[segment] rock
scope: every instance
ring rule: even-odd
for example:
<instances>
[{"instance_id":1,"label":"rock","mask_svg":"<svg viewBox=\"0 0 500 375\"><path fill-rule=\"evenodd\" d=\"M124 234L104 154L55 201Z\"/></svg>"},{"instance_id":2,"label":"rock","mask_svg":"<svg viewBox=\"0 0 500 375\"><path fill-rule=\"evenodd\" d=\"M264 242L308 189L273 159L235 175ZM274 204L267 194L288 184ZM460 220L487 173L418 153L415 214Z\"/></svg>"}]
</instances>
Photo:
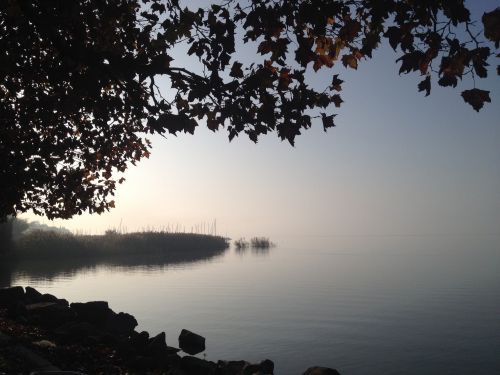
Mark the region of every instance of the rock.
<instances>
[{"instance_id":1,"label":"rock","mask_svg":"<svg viewBox=\"0 0 500 375\"><path fill-rule=\"evenodd\" d=\"M57 299L56 303L63 306L67 308L69 308L69 302L65 299Z\"/></svg>"},{"instance_id":2,"label":"rock","mask_svg":"<svg viewBox=\"0 0 500 375\"><path fill-rule=\"evenodd\" d=\"M260 365L254 364L247 364L244 368L242 374L245 375L262 375L261 369Z\"/></svg>"},{"instance_id":3,"label":"rock","mask_svg":"<svg viewBox=\"0 0 500 375\"><path fill-rule=\"evenodd\" d=\"M51 341L47 340L39 340L41 341L37 341L33 342L33 345L43 348L55 348L56 346L56 344Z\"/></svg>"},{"instance_id":4,"label":"rock","mask_svg":"<svg viewBox=\"0 0 500 375\"><path fill-rule=\"evenodd\" d=\"M136 319L132 315L125 313L121 312L117 314L110 314L105 328L109 331L116 334L121 335L126 335L126 336L130 335L138 324Z\"/></svg>"},{"instance_id":5,"label":"rock","mask_svg":"<svg viewBox=\"0 0 500 375\"><path fill-rule=\"evenodd\" d=\"M188 375L213 375L216 373L217 367L215 363L198 358L190 356L186 356L181 358L180 365L181 369Z\"/></svg>"},{"instance_id":6,"label":"rock","mask_svg":"<svg viewBox=\"0 0 500 375\"><path fill-rule=\"evenodd\" d=\"M85 374L80 372L70 371L65 371L55 370L53 371L39 371L31 372L30 375L87 375Z\"/></svg>"},{"instance_id":7,"label":"rock","mask_svg":"<svg viewBox=\"0 0 500 375\"><path fill-rule=\"evenodd\" d=\"M261 372L264 374L273 374L274 372L274 362L268 359L264 359L260 364Z\"/></svg>"},{"instance_id":8,"label":"rock","mask_svg":"<svg viewBox=\"0 0 500 375\"><path fill-rule=\"evenodd\" d=\"M27 310L25 305L21 302L13 302L7 309L7 316L12 319L16 319L17 320L27 315Z\"/></svg>"},{"instance_id":9,"label":"rock","mask_svg":"<svg viewBox=\"0 0 500 375\"><path fill-rule=\"evenodd\" d=\"M87 322L69 322L62 325L55 329L54 332L58 338L66 342L72 342L74 341L79 342L88 338L88 337L99 336L100 332L96 327L91 324Z\"/></svg>"},{"instance_id":10,"label":"rock","mask_svg":"<svg viewBox=\"0 0 500 375\"><path fill-rule=\"evenodd\" d=\"M245 361L241 360L242 361L218 361L217 365L218 369L217 373L221 375L239 375L243 373L243 369L247 366L250 364L249 363Z\"/></svg>"},{"instance_id":11,"label":"rock","mask_svg":"<svg viewBox=\"0 0 500 375\"><path fill-rule=\"evenodd\" d=\"M155 356L159 356L164 355L167 349L165 332L162 332L156 336L149 339L148 346L148 351Z\"/></svg>"},{"instance_id":12,"label":"rock","mask_svg":"<svg viewBox=\"0 0 500 375\"><path fill-rule=\"evenodd\" d=\"M79 303L71 303L70 307L72 311L76 312L77 319L88 322L97 326L104 326L107 321L109 317L113 312L109 307L107 302L103 301L91 301L93 302Z\"/></svg>"},{"instance_id":13,"label":"rock","mask_svg":"<svg viewBox=\"0 0 500 375\"><path fill-rule=\"evenodd\" d=\"M23 287L19 286L15 286L15 287L4 288L0 289L0 307L7 307L12 305L18 302L22 302L23 301L25 296Z\"/></svg>"},{"instance_id":14,"label":"rock","mask_svg":"<svg viewBox=\"0 0 500 375\"><path fill-rule=\"evenodd\" d=\"M305 375L340 375L340 374L337 370L329 368L323 367L310 367L302 374Z\"/></svg>"},{"instance_id":15,"label":"rock","mask_svg":"<svg viewBox=\"0 0 500 375\"><path fill-rule=\"evenodd\" d=\"M25 296L28 302L32 303L41 302L43 301L41 300L42 294L34 288L27 286L25 289Z\"/></svg>"},{"instance_id":16,"label":"rock","mask_svg":"<svg viewBox=\"0 0 500 375\"><path fill-rule=\"evenodd\" d=\"M143 356L134 356L128 359L128 365L132 367L137 370L138 373L146 373L146 370L150 370L150 369L154 368L155 362L151 357Z\"/></svg>"},{"instance_id":17,"label":"rock","mask_svg":"<svg viewBox=\"0 0 500 375\"><path fill-rule=\"evenodd\" d=\"M149 344L149 333L144 331L139 333L133 331L130 337L130 343L135 350L140 353L144 353Z\"/></svg>"},{"instance_id":18,"label":"rock","mask_svg":"<svg viewBox=\"0 0 500 375\"><path fill-rule=\"evenodd\" d=\"M197 334L185 329L183 329L180 334L179 339L179 347L185 352L191 355L195 355L205 350L205 338Z\"/></svg>"},{"instance_id":19,"label":"rock","mask_svg":"<svg viewBox=\"0 0 500 375\"><path fill-rule=\"evenodd\" d=\"M69 309L64 306L57 303L51 302L41 302L39 303L31 304L26 306L27 313L29 320L33 322L44 326L53 328L65 323L73 319L75 315Z\"/></svg>"},{"instance_id":20,"label":"rock","mask_svg":"<svg viewBox=\"0 0 500 375\"><path fill-rule=\"evenodd\" d=\"M58 302L58 298L55 296L51 294L47 293L43 294L39 297L39 302Z\"/></svg>"}]
</instances>

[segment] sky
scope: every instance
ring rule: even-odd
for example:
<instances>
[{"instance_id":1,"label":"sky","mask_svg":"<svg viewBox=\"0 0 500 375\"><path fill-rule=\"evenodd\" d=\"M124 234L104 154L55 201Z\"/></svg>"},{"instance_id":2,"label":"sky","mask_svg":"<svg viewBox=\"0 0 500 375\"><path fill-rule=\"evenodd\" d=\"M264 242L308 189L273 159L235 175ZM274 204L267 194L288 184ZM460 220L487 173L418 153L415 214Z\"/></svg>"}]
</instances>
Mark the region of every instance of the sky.
<instances>
[{"instance_id":1,"label":"sky","mask_svg":"<svg viewBox=\"0 0 500 375\"><path fill-rule=\"evenodd\" d=\"M477 87L491 91L492 100L478 114L459 96L462 90L472 88L472 81L466 80L455 89L440 88L435 84L429 97L417 92L417 83L422 79L416 74L398 76L397 54L385 46L376 52L373 59L362 62L355 72L338 64L331 70L324 69L310 78L318 84L329 81L337 72L344 81L342 95L344 102L336 118L337 127L324 132L320 120L296 139L295 148L272 134L262 137L256 145L242 135L230 143L224 130L214 133L200 126L194 135L154 137L151 157L126 171L126 182L118 187L115 199L116 208L103 215L82 215L69 220L49 220L28 214L20 217L66 228L79 233L98 234L108 229L135 230L174 228L189 231L202 223L217 221L217 233L234 238L258 236L280 237L294 235L317 236L333 235L500 234L500 82L495 73L496 65L490 68L490 79L477 81ZM498 1L469 1L476 18L499 5ZM179 61L189 67L190 59Z\"/></svg>"}]
</instances>

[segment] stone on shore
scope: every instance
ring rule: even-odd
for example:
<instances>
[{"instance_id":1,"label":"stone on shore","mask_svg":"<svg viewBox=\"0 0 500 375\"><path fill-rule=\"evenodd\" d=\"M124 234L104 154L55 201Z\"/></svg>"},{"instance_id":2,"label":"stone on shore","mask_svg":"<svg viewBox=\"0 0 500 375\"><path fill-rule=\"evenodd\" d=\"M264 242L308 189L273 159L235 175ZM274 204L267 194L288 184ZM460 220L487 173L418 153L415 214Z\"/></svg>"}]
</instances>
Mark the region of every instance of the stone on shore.
<instances>
[{"instance_id":1,"label":"stone on shore","mask_svg":"<svg viewBox=\"0 0 500 375\"><path fill-rule=\"evenodd\" d=\"M41 299L42 295L39 291L32 287L27 286L25 289L25 294L27 301L32 302L30 303L42 302Z\"/></svg>"},{"instance_id":2,"label":"stone on shore","mask_svg":"<svg viewBox=\"0 0 500 375\"><path fill-rule=\"evenodd\" d=\"M69 322L58 327L53 331L59 339L65 342L79 342L86 341L90 337L96 337L100 335L100 331L96 327L91 324L87 322Z\"/></svg>"},{"instance_id":3,"label":"stone on shore","mask_svg":"<svg viewBox=\"0 0 500 375\"><path fill-rule=\"evenodd\" d=\"M267 359L258 364L252 364L246 361L241 360L239 361L218 361L217 366L217 375L274 375L274 364L271 360Z\"/></svg>"},{"instance_id":4,"label":"stone on shore","mask_svg":"<svg viewBox=\"0 0 500 375\"><path fill-rule=\"evenodd\" d=\"M217 364L218 368L218 374L223 375L238 375L242 374L243 369L250 364L247 362L242 360L238 361L225 361L219 360Z\"/></svg>"},{"instance_id":5,"label":"stone on shore","mask_svg":"<svg viewBox=\"0 0 500 375\"><path fill-rule=\"evenodd\" d=\"M130 342L132 346L137 352L141 353L145 353L147 348L149 344L149 333L145 331L139 333L134 331L131 335L130 338Z\"/></svg>"},{"instance_id":6,"label":"stone on shore","mask_svg":"<svg viewBox=\"0 0 500 375\"><path fill-rule=\"evenodd\" d=\"M39 351L64 353L70 347L72 352L76 349L82 364L88 365L89 369L100 368L99 373L110 373L105 369L114 367L113 361L120 366L128 366L138 373L156 373L167 370L173 375L274 375L274 363L267 358L258 364L252 364L246 361L220 361L216 363L192 356L205 351L205 338L184 328L179 335L179 346L188 356L180 357L177 353L180 349L167 346L165 332L152 337L146 332L139 333L134 330L138 324L134 316L123 312L117 313L110 309L107 302L101 301L68 304L66 300L58 298L50 294L43 294L31 287L12 287L0 289L0 318L7 317L13 318L10 324L21 326L27 323L29 327L28 332L38 325L51 331L50 335L40 336L38 328L33 332L38 332L31 343ZM302 375L340 375L337 370L324 367L310 367ZM4 339L0 331L0 345L9 345L10 339ZM64 364L66 353L59 358ZM19 331L20 336L26 327ZM98 363L96 357L103 363Z\"/></svg>"},{"instance_id":7,"label":"stone on shore","mask_svg":"<svg viewBox=\"0 0 500 375\"><path fill-rule=\"evenodd\" d=\"M25 296L24 288L20 286L14 286L16 287L0 288L0 307L8 307L19 302L22 302Z\"/></svg>"},{"instance_id":8,"label":"stone on shore","mask_svg":"<svg viewBox=\"0 0 500 375\"><path fill-rule=\"evenodd\" d=\"M115 334L128 336L133 332L138 323L135 317L127 313L121 312L117 314L110 314L108 317L105 328L110 332Z\"/></svg>"},{"instance_id":9,"label":"stone on shore","mask_svg":"<svg viewBox=\"0 0 500 375\"><path fill-rule=\"evenodd\" d=\"M74 318L74 314L65 305L55 302L42 302L26 305L27 316L31 322L47 327L54 328L59 326L70 321Z\"/></svg>"},{"instance_id":10,"label":"stone on shore","mask_svg":"<svg viewBox=\"0 0 500 375\"><path fill-rule=\"evenodd\" d=\"M161 333L149 339L148 345L148 349L150 353L156 356L160 356L166 353L167 349L165 332L161 332Z\"/></svg>"},{"instance_id":11,"label":"stone on shore","mask_svg":"<svg viewBox=\"0 0 500 375\"><path fill-rule=\"evenodd\" d=\"M340 375L340 374L337 370L329 368L323 367L310 367L302 374L305 375Z\"/></svg>"},{"instance_id":12,"label":"stone on shore","mask_svg":"<svg viewBox=\"0 0 500 375\"><path fill-rule=\"evenodd\" d=\"M261 372L264 374L273 374L274 372L274 362L268 359L264 359L260 364Z\"/></svg>"},{"instance_id":13,"label":"stone on shore","mask_svg":"<svg viewBox=\"0 0 500 375\"><path fill-rule=\"evenodd\" d=\"M183 329L180 334L178 339L179 341L179 347L185 352L191 355L195 355L204 351L205 349L205 338L197 334L185 329Z\"/></svg>"},{"instance_id":14,"label":"stone on shore","mask_svg":"<svg viewBox=\"0 0 500 375\"><path fill-rule=\"evenodd\" d=\"M181 369L188 375L215 375L217 370L217 365L213 362L208 361L195 357L190 356L186 356L181 358L180 365Z\"/></svg>"},{"instance_id":15,"label":"stone on shore","mask_svg":"<svg viewBox=\"0 0 500 375\"><path fill-rule=\"evenodd\" d=\"M109 307L107 302L103 301L90 301L92 302L80 303L71 303L70 307L76 314L78 319L84 321L88 322L97 326L103 326L107 321L109 317L113 312Z\"/></svg>"}]
</instances>

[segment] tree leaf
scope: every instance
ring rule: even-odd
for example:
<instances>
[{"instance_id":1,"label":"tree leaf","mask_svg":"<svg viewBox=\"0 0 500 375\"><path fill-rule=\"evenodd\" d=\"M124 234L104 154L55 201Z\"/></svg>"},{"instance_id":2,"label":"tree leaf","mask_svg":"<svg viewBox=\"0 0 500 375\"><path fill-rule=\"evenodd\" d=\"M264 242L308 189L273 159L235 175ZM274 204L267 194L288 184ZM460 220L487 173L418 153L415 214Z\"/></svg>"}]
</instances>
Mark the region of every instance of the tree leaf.
<instances>
[{"instance_id":1,"label":"tree leaf","mask_svg":"<svg viewBox=\"0 0 500 375\"><path fill-rule=\"evenodd\" d=\"M418 88L419 92L424 91L426 91L426 97L430 95L431 87L431 77L428 75L425 79L418 84Z\"/></svg>"},{"instance_id":2,"label":"tree leaf","mask_svg":"<svg viewBox=\"0 0 500 375\"><path fill-rule=\"evenodd\" d=\"M331 89L338 91L340 91L342 90L341 85L344 81L338 78L339 75L337 74L336 73L333 77L331 85Z\"/></svg>"},{"instance_id":3,"label":"tree leaf","mask_svg":"<svg viewBox=\"0 0 500 375\"><path fill-rule=\"evenodd\" d=\"M342 62L345 67L349 67L356 70L358 66L358 61L356 57L352 54L347 54L349 55L344 55L342 58Z\"/></svg>"},{"instance_id":4,"label":"tree leaf","mask_svg":"<svg viewBox=\"0 0 500 375\"><path fill-rule=\"evenodd\" d=\"M242 70L242 63L235 61L231 67L230 76L236 78L241 78L245 75L244 74Z\"/></svg>"},{"instance_id":5,"label":"tree leaf","mask_svg":"<svg viewBox=\"0 0 500 375\"><path fill-rule=\"evenodd\" d=\"M482 21L484 26L484 33L485 37L496 43L494 47L499 48L500 44L500 7L489 13L484 13L482 17Z\"/></svg>"},{"instance_id":6,"label":"tree leaf","mask_svg":"<svg viewBox=\"0 0 500 375\"><path fill-rule=\"evenodd\" d=\"M335 114L331 115L326 115L325 113L321 113L323 126L324 131L326 132L328 128L335 127L334 120Z\"/></svg>"},{"instance_id":7,"label":"tree leaf","mask_svg":"<svg viewBox=\"0 0 500 375\"><path fill-rule=\"evenodd\" d=\"M469 103L477 112L482 108L485 102L492 102L489 95L489 91L482 90L475 88L474 89L462 91L461 95L465 102Z\"/></svg>"}]
</instances>

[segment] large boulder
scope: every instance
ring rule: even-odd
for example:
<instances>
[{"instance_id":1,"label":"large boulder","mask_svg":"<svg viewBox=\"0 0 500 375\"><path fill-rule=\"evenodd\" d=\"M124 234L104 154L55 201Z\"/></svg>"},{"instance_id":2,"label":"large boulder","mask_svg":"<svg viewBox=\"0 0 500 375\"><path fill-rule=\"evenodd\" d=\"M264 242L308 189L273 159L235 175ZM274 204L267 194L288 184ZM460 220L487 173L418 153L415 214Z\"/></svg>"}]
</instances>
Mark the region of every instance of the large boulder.
<instances>
[{"instance_id":1,"label":"large boulder","mask_svg":"<svg viewBox=\"0 0 500 375\"><path fill-rule=\"evenodd\" d=\"M92 302L80 303L71 303L70 307L72 311L74 311L78 320L84 321L88 322L97 326L104 326L108 320L110 316L114 313L109 307L107 302L103 301L90 301Z\"/></svg>"},{"instance_id":2,"label":"large boulder","mask_svg":"<svg viewBox=\"0 0 500 375\"><path fill-rule=\"evenodd\" d=\"M134 349L136 351L140 353L145 353L150 341L149 340L149 336L148 332L144 331L139 333L133 331L130 336L130 343Z\"/></svg>"},{"instance_id":3,"label":"large boulder","mask_svg":"<svg viewBox=\"0 0 500 375\"><path fill-rule=\"evenodd\" d=\"M69 307L69 304L67 300L65 299L60 299L53 295L48 293L45 293L38 297L39 302L52 302L57 303L66 307Z\"/></svg>"},{"instance_id":4,"label":"large boulder","mask_svg":"<svg viewBox=\"0 0 500 375\"><path fill-rule=\"evenodd\" d=\"M74 319L74 315L72 311L65 306L55 302L41 302L38 303L26 305L27 316L32 323L38 324L47 327L53 328L65 323Z\"/></svg>"},{"instance_id":5,"label":"large boulder","mask_svg":"<svg viewBox=\"0 0 500 375\"><path fill-rule=\"evenodd\" d=\"M149 339L148 346L148 350L152 355L157 356L161 356L165 354L167 350L166 339L166 337L165 332L161 332L161 333Z\"/></svg>"},{"instance_id":6,"label":"large boulder","mask_svg":"<svg viewBox=\"0 0 500 375\"><path fill-rule=\"evenodd\" d=\"M120 335L129 336L133 332L135 328L138 324L134 316L127 313L121 312L117 314L110 314L106 323L105 327L109 332Z\"/></svg>"},{"instance_id":7,"label":"large boulder","mask_svg":"<svg viewBox=\"0 0 500 375\"><path fill-rule=\"evenodd\" d=\"M239 375L243 373L243 369L249 365L249 363L245 361L242 360L238 361L224 361L220 360L217 364L218 369L217 373L221 375Z\"/></svg>"},{"instance_id":8,"label":"large boulder","mask_svg":"<svg viewBox=\"0 0 500 375\"><path fill-rule=\"evenodd\" d=\"M87 322L72 321L64 324L58 327L54 331L55 335L63 342L77 342L86 341L90 337L94 337L100 335L101 331L91 324Z\"/></svg>"},{"instance_id":9,"label":"large boulder","mask_svg":"<svg viewBox=\"0 0 500 375\"><path fill-rule=\"evenodd\" d=\"M195 355L205 350L205 338L197 334L185 329L183 329L180 334L178 339L179 341L179 347L185 352L191 355Z\"/></svg>"},{"instance_id":10,"label":"large boulder","mask_svg":"<svg viewBox=\"0 0 500 375\"><path fill-rule=\"evenodd\" d=\"M24 301L25 295L24 288L20 286L14 286L16 287L0 288L0 307L8 307L17 303Z\"/></svg>"},{"instance_id":11,"label":"large boulder","mask_svg":"<svg viewBox=\"0 0 500 375\"><path fill-rule=\"evenodd\" d=\"M184 356L180 361L180 368L184 371L186 375L212 375L216 374L217 369L217 365L213 362L207 361L196 357L188 356Z\"/></svg>"},{"instance_id":12,"label":"large boulder","mask_svg":"<svg viewBox=\"0 0 500 375\"><path fill-rule=\"evenodd\" d=\"M264 359L260 364L260 371L264 374L268 375L269 374L273 374L274 372L274 362L268 359Z\"/></svg>"},{"instance_id":13,"label":"large boulder","mask_svg":"<svg viewBox=\"0 0 500 375\"><path fill-rule=\"evenodd\" d=\"M25 294L26 300L30 303L45 302L43 301L42 300L42 293L41 293L33 287L27 286L25 289Z\"/></svg>"},{"instance_id":14,"label":"large boulder","mask_svg":"<svg viewBox=\"0 0 500 375\"><path fill-rule=\"evenodd\" d=\"M242 375L262 375L261 369L260 365L256 364L249 364L245 366L243 370Z\"/></svg>"},{"instance_id":15,"label":"large boulder","mask_svg":"<svg viewBox=\"0 0 500 375\"><path fill-rule=\"evenodd\" d=\"M27 310L25 304L21 302L15 302L11 304L10 304L7 309L7 316L12 319L14 319L20 321L24 321L26 318L27 314Z\"/></svg>"},{"instance_id":16,"label":"large boulder","mask_svg":"<svg viewBox=\"0 0 500 375\"><path fill-rule=\"evenodd\" d=\"M337 370L329 368L323 367L310 367L302 374L305 375L340 375L340 374Z\"/></svg>"}]
</instances>

